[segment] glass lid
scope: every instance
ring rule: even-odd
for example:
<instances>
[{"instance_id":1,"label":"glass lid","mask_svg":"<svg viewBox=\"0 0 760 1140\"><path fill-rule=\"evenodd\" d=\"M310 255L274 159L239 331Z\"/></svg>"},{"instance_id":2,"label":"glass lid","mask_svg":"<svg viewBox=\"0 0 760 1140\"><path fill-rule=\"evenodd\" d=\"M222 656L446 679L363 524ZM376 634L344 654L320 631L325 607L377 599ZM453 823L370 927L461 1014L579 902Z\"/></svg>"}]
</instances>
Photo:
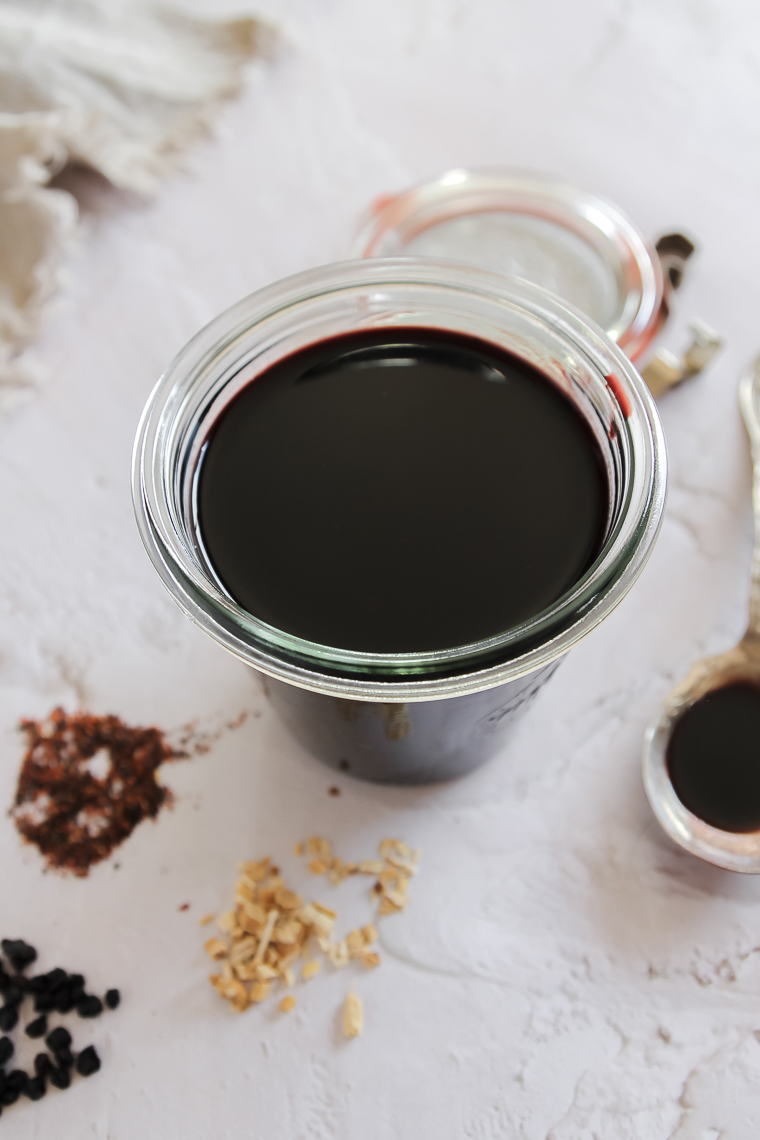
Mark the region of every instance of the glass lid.
<instances>
[{"instance_id":1,"label":"glass lid","mask_svg":"<svg viewBox=\"0 0 760 1140\"><path fill-rule=\"evenodd\" d=\"M625 214L614 205L563 182L542 176L505 171L457 169L391 197L377 199L352 248L352 257L410 256L454 259L504 274L524 278L545 288L577 307L597 324L634 360L644 352L657 330L663 297L663 280L660 261L655 250Z\"/></svg>"}]
</instances>

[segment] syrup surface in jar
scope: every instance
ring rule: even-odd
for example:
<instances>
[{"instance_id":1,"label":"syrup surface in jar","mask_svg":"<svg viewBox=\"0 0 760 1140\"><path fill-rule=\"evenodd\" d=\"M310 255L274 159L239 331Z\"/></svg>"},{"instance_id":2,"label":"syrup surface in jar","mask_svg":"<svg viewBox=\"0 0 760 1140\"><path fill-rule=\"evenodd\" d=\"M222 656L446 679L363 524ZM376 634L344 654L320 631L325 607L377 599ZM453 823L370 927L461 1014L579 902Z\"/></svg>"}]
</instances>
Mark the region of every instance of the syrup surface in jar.
<instances>
[{"instance_id":1,"label":"syrup surface in jar","mask_svg":"<svg viewBox=\"0 0 760 1140\"><path fill-rule=\"evenodd\" d=\"M422 653L462 646L504 633L551 606L585 574L600 551L608 517L609 489L600 448L581 414L548 376L486 340L432 329L397 327L333 337L311 345L272 365L239 392L221 413L204 445L197 478L197 528L206 553L224 590L245 610L278 629L322 645L374 653Z\"/></svg>"}]
</instances>

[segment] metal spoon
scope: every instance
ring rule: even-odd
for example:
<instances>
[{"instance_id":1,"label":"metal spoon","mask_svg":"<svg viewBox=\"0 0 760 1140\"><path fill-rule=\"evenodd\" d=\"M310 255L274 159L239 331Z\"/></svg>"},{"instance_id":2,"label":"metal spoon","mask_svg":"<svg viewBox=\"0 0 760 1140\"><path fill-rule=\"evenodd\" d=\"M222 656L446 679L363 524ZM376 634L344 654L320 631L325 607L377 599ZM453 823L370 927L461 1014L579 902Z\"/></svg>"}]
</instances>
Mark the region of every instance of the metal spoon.
<instances>
[{"instance_id":1,"label":"metal spoon","mask_svg":"<svg viewBox=\"0 0 760 1140\"><path fill-rule=\"evenodd\" d=\"M741 377L739 389L740 406L750 439L753 467L753 503L755 538L753 554L748 628L739 643L728 652L697 661L686 677L669 695L656 722L645 733L643 753L643 777L646 793L656 817L668 835L687 850L716 865L736 871L760 873L760 832L732 833L712 827L685 808L676 795L667 772L665 754L672 726L687 708L712 690L734 681L750 681L760 685L760 356Z\"/></svg>"}]
</instances>

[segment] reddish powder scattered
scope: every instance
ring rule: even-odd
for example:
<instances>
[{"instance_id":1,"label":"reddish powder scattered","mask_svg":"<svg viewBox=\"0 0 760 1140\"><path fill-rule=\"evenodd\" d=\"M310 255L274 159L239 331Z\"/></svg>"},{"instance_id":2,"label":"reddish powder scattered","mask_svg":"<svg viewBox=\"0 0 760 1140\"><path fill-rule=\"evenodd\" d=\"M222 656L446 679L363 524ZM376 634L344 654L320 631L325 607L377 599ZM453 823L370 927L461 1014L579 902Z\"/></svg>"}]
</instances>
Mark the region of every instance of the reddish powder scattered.
<instances>
[{"instance_id":1,"label":"reddish powder scattered","mask_svg":"<svg viewBox=\"0 0 760 1140\"><path fill-rule=\"evenodd\" d=\"M86 877L90 866L108 857L145 817L155 818L162 806L172 803L172 793L156 781L156 770L163 762L183 756L166 743L163 732L155 727L130 727L115 716L96 717L85 713L69 714L57 707L46 722L23 720L20 726L27 739L28 748L21 767L12 817L24 838L38 847L50 867Z\"/></svg>"}]
</instances>

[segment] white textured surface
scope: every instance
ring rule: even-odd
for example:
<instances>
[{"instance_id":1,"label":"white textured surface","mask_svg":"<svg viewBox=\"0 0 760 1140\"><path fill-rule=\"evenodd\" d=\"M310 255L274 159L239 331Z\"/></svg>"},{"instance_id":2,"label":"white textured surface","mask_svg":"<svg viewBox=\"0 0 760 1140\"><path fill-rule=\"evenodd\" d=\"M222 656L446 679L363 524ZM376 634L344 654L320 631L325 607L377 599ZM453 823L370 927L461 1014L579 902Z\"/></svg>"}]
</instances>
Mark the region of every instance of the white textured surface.
<instances>
[{"instance_id":1,"label":"white textured surface","mask_svg":"<svg viewBox=\"0 0 760 1140\"><path fill-rule=\"evenodd\" d=\"M202 135L222 100L240 92L243 68L267 37L257 23L249 19L227 22L184 19L149 0L132 0L127 4L104 0L0 0L0 224L2 269L0 295L0 408L19 399L19 390L32 380L14 357L37 334L45 301L55 292L76 217L76 206L71 197L42 188L68 158L96 169L121 188L149 194L165 174L178 168L184 150Z\"/></svg>"},{"instance_id":2,"label":"white textured surface","mask_svg":"<svg viewBox=\"0 0 760 1140\"><path fill-rule=\"evenodd\" d=\"M1 817L2 935L26 937L44 949L43 965L81 969L97 991L119 984L124 1002L118 1013L77 1026L77 1042L95 1041L105 1060L101 1073L37 1104L25 1101L2 1114L3 1137L114 1140L470 1138L474 1140L751 1140L760 1111L760 882L717 871L674 849L659 832L644 799L638 770L642 734L658 703L695 657L729 646L743 628L750 543L749 464L735 396L739 370L758 349L760 18L755 0L588 0L527 4L488 0L270 0L257 10L283 23L290 39L224 118L217 140L197 148L189 175L169 181L156 202L147 206L91 180L79 184L86 226L59 309L33 356L51 375L45 391L0 427L2 623L0 630L0 804L10 804L21 751L16 722L63 702L171 728L194 716L215 727L246 709L260 714L221 738L210 754L167 769L179 801L83 881L42 874L40 859ZM165 595L140 546L131 515L128 476L131 441L142 405L161 368L201 323L248 291L291 272L342 256L355 219L375 195L454 165L499 164L545 169L614 199L652 236L676 225L693 231L703 245L665 341L680 349L687 316L697 314L721 331L728 344L710 373L661 401L671 460L670 500L662 537L646 573L622 608L567 660L502 758L461 784L424 790L377 789L341 778L342 797L327 797L333 777L292 744L243 669L190 625ZM365 1036L345 1043L336 1027L348 976L324 974L298 991L298 1011L284 1019L270 1007L233 1015L208 987L198 917L228 900L237 859L271 852L295 878L292 841L316 831L331 835L344 855L371 853L381 835L397 834L424 848L423 867L407 914L383 922L384 967L358 980L366 1011ZM350 885L335 895L338 909L363 913Z\"/></svg>"}]
</instances>

